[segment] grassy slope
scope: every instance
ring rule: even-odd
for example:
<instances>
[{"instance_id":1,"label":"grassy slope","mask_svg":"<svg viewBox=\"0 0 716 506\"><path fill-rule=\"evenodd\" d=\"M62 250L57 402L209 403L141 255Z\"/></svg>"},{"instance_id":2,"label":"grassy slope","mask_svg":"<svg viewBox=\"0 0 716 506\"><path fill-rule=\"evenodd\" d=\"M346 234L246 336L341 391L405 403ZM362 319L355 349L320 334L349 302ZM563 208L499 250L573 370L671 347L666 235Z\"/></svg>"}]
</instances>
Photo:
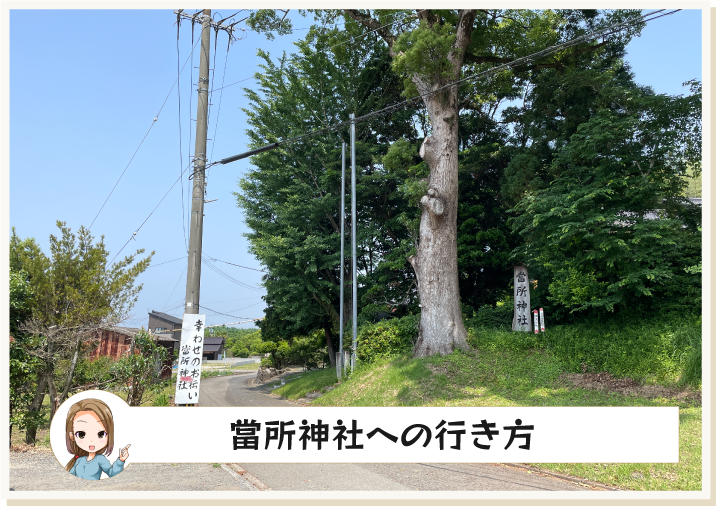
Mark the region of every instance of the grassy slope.
<instances>
[{"instance_id":1,"label":"grassy slope","mask_svg":"<svg viewBox=\"0 0 716 506\"><path fill-rule=\"evenodd\" d=\"M600 482L620 488L638 490L701 490L701 407L664 399L650 399L572 387L561 375L566 370L550 352L543 350L492 350L486 349L467 354L455 353L448 356L415 360L406 356L376 362L359 368L354 376L314 401L313 405L332 406L680 406L680 464L535 464L538 467ZM335 382L335 372L323 370L304 374L302 378L277 389L277 393L294 399Z\"/></svg>"}]
</instances>

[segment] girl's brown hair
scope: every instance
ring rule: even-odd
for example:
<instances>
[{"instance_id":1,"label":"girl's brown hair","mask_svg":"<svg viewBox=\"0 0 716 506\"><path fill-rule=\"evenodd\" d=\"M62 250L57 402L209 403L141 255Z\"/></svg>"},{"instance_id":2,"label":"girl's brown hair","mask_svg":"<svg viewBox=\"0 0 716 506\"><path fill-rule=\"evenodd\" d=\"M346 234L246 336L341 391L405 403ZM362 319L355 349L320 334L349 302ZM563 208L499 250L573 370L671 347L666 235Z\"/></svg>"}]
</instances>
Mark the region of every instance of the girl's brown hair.
<instances>
[{"instance_id":1,"label":"girl's brown hair","mask_svg":"<svg viewBox=\"0 0 716 506\"><path fill-rule=\"evenodd\" d=\"M90 411L96 415L103 426L108 438L107 445L102 453L106 455L110 455L113 449L113 429L114 427L112 413L108 405L101 401L96 399L84 399L71 406L67 416L65 434L67 451L74 455L65 467L66 471L71 471L75 464L77 458L89 455L87 451L82 449L76 444L75 440L70 438L70 433L74 433L73 422L78 413Z\"/></svg>"}]
</instances>

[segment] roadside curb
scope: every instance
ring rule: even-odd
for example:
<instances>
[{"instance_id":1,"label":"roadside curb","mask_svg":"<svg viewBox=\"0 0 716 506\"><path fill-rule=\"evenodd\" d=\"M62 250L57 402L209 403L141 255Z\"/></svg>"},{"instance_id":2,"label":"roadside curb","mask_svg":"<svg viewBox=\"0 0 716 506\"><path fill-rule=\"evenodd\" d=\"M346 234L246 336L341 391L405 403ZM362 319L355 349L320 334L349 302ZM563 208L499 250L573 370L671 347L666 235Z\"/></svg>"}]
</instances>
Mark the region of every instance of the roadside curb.
<instances>
[{"instance_id":1,"label":"roadside curb","mask_svg":"<svg viewBox=\"0 0 716 506\"><path fill-rule=\"evenodd\" d=\"M238 479L244 489L254 491L267 491L272 489L262 482L257 478L244 469L238 464L230 463L232 464L223 464L220 466L233 476Z\"/></svg>"},{"instance_id":2,"label":"roadside curb","mask_svg":"<svg viewBox=\"0 0 716 506\"><path fill-rule=\"evenodd\" d=\"M492 464L494 465L520 469L531 473L544 475L581 485L608 491L623 491L623 489L608 486L604 484L563 474L545 470L525 464L502 463L500 464Z\"/></svg>"}]
</instances>

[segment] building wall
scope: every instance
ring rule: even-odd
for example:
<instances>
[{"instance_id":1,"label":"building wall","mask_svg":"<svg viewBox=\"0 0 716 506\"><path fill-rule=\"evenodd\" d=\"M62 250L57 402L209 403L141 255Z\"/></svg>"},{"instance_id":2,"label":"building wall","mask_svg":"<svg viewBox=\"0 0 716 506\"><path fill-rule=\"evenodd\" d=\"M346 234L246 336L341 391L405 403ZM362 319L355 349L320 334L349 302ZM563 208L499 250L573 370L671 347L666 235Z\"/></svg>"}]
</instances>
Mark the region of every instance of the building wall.
<instances>
[{"instance_id":1,"label":"building wall","mask_svg":"<svg viewBox=\"0 0 716 506\"><path fill-rule=\"evenodd\" d=\"M170 322L164 320L157 317L151 313L149 313L148 328L150 331L154 331L157 328L161 328L173 330L176 329L181 329L181 324L177 324Z\"/></svg>"},{"instance_id":2,"label":"building wall","mask_svg":"<svg viewBox=\"0 0 716 506\"><path fill-rule=\"evenodd\" d=\"M122 334L108 330L99 330L96 337L99 341L99 343L89 356L90 361L102 356L108 356L116 360L129 354L131 346L131 338Z\"/></svg>"}]
</instances>

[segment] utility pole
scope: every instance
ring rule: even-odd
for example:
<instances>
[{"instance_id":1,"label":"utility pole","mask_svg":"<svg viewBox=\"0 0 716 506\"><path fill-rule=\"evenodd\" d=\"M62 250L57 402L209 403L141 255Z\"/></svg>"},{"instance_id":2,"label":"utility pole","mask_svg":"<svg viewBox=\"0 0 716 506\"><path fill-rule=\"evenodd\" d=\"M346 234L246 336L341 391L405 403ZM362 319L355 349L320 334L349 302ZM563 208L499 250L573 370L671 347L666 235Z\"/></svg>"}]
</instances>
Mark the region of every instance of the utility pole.
<instances>
[{"instance_id":1,"label":"utility pole","mask_svg":"<svg viewBox=\"0 0 716 506\"><path fill-rule=\"evenodd\" d=\"M345 236L345 179L346 157L346 143L342 142L342 147L341 190L340 231L341 236L340 249L341 253L340 270L340 285L339 308L340 313L339 350L340 363L339 368L341 372L341 377L345 372L345 363L343 346L344 328L344 260L345 254L344 250Z\"/></svg>"},{"instance_id":2,"label":"utility pole","mask_svg":"<svg viewBox=\"0 0 716 506\"><path fill-rule=\"evenodd\" d=\"M211 9L204 9L202 19L200 59L200 69L197 90L198 94L196 124L196 138L193 162L194 163L190 230L185 306L184 314L199 314L201 263L204 208L206 154L209 81L209 63L211 16Z\"/></svg>"},{"instance_id":3,"label":"utility pole","mask_svg":"<svg viewBox=\"0 0 716 506\"><path fill-rule=\"evenodd\" d=\"M351 373L354 372L357 356L357 318L358 314L357 305L357 255L356 224L357 220L356 203L356 165L355 142L356 131L355 128L355 114L350 114L351 124L350 140L351 140L350 154L351 158L351 204L352 260L352 273L353 277L352 288L352 332L353 336L352 344Z\"/></svg>"}]
</instances>

